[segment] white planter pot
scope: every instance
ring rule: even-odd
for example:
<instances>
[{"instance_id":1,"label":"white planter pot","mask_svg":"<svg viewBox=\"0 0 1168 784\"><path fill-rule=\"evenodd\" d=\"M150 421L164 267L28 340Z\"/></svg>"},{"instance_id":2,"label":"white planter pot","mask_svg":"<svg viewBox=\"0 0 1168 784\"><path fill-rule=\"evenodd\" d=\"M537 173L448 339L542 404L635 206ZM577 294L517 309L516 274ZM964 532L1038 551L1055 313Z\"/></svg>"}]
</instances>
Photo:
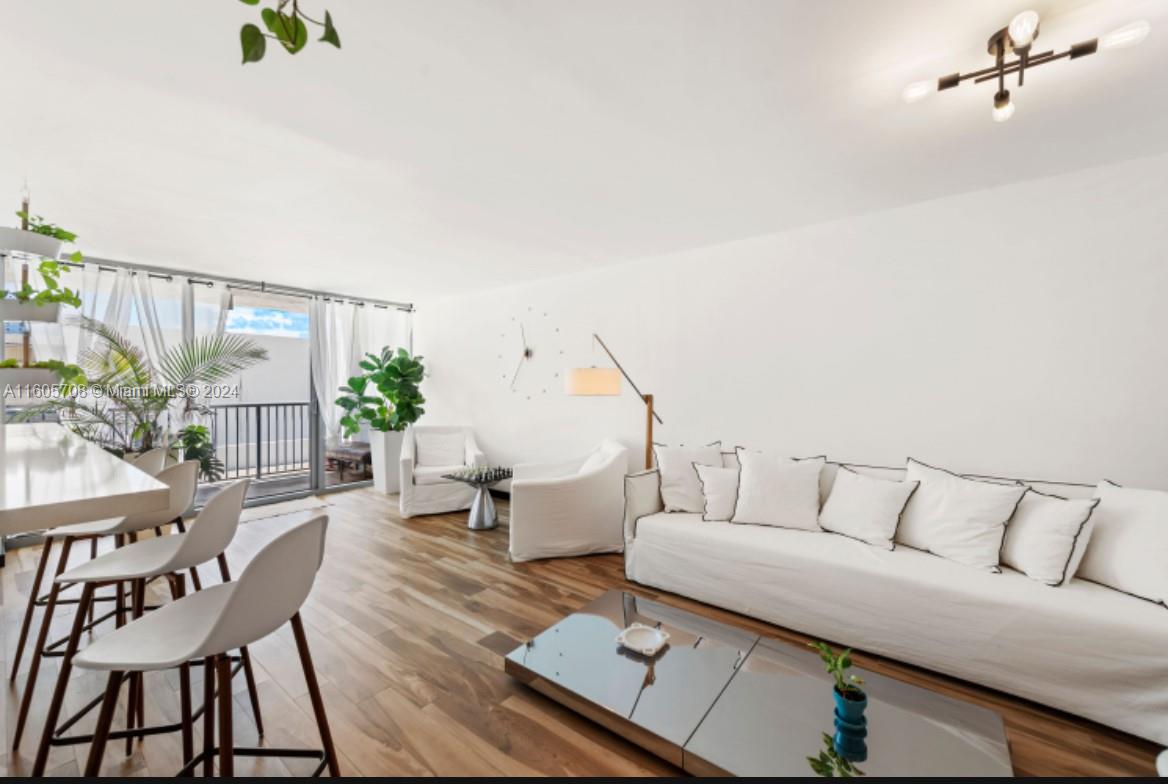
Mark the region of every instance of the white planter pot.
<instances>
[{"instance_id":1,"label":"white planter pot","mask_svg":"<svg viewBox=\"0 0 1168 784\"><path fill-rule=\"evenodd\" d=\"M0 321L28 322L54 322L58 321L60 310L60 303L53 303L41 306L31 303L22 303L12 298L0 299Z\"/></svg>"},{"instance_id":2,"label":"white planter pot","mask_svg":"<svg viewBox=\"0 0 1168 784\"><path fill-rule=\"evenodd\" d=\"M6 251L33 256L57 259L62 245L62 241L54 238L33 232L14 228L0 227L0 251Z\"/></svg>"},{"instance_id":3,"label":"white planter pot","mask_svg":"<svg viewBox=\"0 0 1168 784\"><path fill-rule=\"evenodd\" d=\"M374 487L377 491L388 494L400 493L400 457L404 436L404 432L391 432L371 431L369 437Z\"/></svg>"}]
</instances>

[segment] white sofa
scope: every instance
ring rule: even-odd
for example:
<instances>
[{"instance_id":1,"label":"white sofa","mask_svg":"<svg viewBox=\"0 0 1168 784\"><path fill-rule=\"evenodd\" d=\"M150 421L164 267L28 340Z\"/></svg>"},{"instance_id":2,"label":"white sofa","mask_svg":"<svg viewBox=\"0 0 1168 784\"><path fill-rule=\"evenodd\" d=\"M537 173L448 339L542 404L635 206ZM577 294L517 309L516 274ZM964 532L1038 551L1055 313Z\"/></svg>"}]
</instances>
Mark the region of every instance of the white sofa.
<instances>
[{"instance_id":1,"label":"white sofa","mask_svg":"<svg viewBox=\"0 0 1168 784\"><path fill-rule=\"evenodd\" d=\"M477 489L466 483L445 479L444 475L472 466L486 464L486 457L478 447L471 428L462 426L411 426L405 431L400 458L400 483L399 510L403 518L469 509ZM418 462L417 438L428 434L458 434L462 436L463 448L457 462L426 465Z\"/></svg>"},{"instance_id":2,"label":"white sofa","mask_svg":"<svg viewBox=\"0 0 1168 784\"><path fill-rule=\"evenodd\" d=\"M606 439L588 455L553 464L519 464L514 467L510 490L510 558L517 561L621 551L623 545L622 517L624 508L623 479L628 468L627 448L615 441Z\"/></svg>"},{"instance_id":3,"label":"white sofa","mask_svg":"<svg viewBox=\"0 0 1168 784\"><path fill-rule=\"evenodd\" d=\"M1062 587L1049 587L1008 568L996 575L902 546L888 552L836 534L702 521L699 514L663 513L656 469L626 477L625 570L629 579L837 643L930 669L1045 704L1163 744L1168 742L1168 608L1079 578Z\"/></svg>"}]
</instances>

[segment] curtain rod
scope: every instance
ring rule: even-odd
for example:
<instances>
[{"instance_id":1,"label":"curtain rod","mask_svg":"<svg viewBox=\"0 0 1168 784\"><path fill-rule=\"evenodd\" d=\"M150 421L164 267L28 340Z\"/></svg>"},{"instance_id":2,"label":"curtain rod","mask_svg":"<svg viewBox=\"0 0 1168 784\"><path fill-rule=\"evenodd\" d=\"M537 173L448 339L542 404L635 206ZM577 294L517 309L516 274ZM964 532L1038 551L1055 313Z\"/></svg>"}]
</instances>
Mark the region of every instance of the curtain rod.
<instances>
[{"instance_id":1,"label":"curtain rod","mask_svg":"<svg viewBox=\"0 0 1168 784\"><path fill-rule=\"evenodd\" d=\"M376 308L395 309L407 312L414 312L413 303L355 297L329 292L267 283L266 281L256 281L205 274L96 257L86 257L86 262L97 264L100 271L115 272L119 269L125 269L133 273L141 272L155 278L170 280L176 275L186 277L192 284L210 286L221 282L226 288L282 295L307 299L322 299L326 301L345 302L359 306L369 305ZM61 261L65 266L82 267L85 265L67 261Z\"/></svg>"}]
</instances>

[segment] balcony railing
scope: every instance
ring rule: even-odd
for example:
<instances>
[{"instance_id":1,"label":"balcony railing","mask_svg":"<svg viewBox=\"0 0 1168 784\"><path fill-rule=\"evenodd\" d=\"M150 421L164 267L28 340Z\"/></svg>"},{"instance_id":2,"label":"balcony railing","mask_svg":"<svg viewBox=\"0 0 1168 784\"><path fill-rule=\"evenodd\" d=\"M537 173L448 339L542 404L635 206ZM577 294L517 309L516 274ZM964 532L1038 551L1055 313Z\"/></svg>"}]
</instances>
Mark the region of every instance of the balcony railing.
<instances>
[{"instance_id":1,"label":"balcony railing","mask_svg":"<svg viewBox=\"0 0 1168 784\"><path fill-rule=\"evenodd\" d=\"M218 457L223 462L225 479L233 479L247 476L261 478L308 472L311 463L309 402L304 401L289 402L221 404L212 406L210 428Z\"/></svg>"}]
</instances>

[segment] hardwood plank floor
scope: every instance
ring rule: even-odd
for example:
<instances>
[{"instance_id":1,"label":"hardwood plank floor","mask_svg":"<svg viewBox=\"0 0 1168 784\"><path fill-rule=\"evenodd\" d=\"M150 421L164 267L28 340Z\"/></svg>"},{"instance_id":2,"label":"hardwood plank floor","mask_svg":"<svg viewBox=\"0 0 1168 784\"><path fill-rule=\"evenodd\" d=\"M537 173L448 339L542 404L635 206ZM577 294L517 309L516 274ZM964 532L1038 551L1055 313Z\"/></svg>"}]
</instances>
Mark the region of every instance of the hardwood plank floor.
<instances>
[{"instance_id":1,"label":"hardwood plank floor","mask_svg":"<svg viewBox=\"0 0 1168 784\"><path fill-rule=\"evenodd\" d=\"M468 532L464 513L400 520L395 499L364 489L322 496L314 502L330 516L327 556L303 616L345 775L677 775L678 770L514 681L501 671L504 653L609 588L622 588L771 635L802 642L802 635L624 581L622 557L613 555L517 564L507 561L506 502L498 503L503 525L491 532ZM992 708L1003 714L1018 775L1152 775L1155 745L1016 699L890 661L858 654L856 660L866 667ZM318 739L290 628L286 627L252 647L266 727L265 745L315 747ZM0 726L8 741L0 757L0 771L10 776L28 773L58 663L50 658L43 667L26 736L19 751L8 748L24 677L4 687ZM8 554L8 566L0 571L0 661L6 676L40 548L24 548ZM284 512L279 505L249 510L228 553L233 573L238 575L256 551L280 531L314 513L301 500ZM152 737L125 756L123 743L109 745L103 775L171 775L181 765L178 735ZM147 722L177 719L178 673L147 675ZM304 760L237 760L237 775L306 775L313 766ZM259 743L242 677L236 679L233 697L237 741L242 745ZM54 775L79 775L88 746L54 748L48 770ZM74 709L102 691L103 676L78 672L71 683L67 708ZM54 633L64 634L71 620L71 607L54 621ZM217 571L201 569L205 585L218 582ZM201 694L201 672L194 668L194 693ZM152 590L154 601L169 601L162 588ZM75 548L78 563L88 556L88 547ZM125 723L121 707L115 717L115 728Z\"/></svg>"}]
</instances>

